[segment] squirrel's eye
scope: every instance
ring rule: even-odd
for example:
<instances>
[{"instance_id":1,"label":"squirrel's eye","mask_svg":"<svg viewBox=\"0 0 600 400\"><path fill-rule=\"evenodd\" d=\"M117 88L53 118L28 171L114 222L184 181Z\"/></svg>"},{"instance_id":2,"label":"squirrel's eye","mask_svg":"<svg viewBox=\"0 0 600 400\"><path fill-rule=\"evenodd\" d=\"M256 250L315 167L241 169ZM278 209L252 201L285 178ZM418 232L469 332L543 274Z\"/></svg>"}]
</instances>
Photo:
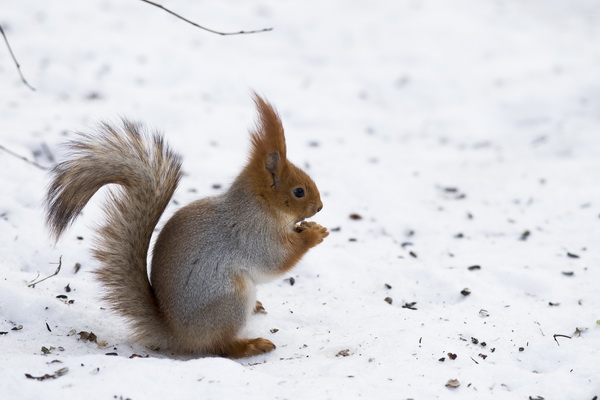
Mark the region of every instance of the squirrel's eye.
<instances>
[{"instance_id":1,"label":"squirrel's eye","mask_svg":"<svg viewBox=\"0 0 600 400\"><path fill-rule=\"evenodd\" d=\"M297 198L303 198L305 196L305 192L303 188L295 188L293 191L294 196Z\"/></svg>"}]
</instances>

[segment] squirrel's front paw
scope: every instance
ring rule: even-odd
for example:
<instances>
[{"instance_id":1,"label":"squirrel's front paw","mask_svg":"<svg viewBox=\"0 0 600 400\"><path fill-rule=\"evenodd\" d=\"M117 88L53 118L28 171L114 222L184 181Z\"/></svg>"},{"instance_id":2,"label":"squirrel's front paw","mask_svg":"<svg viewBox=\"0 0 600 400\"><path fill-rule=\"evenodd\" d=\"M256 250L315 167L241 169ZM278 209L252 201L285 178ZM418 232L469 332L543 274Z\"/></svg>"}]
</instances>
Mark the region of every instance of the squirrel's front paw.
<instances>
[{"instance_id":1,"label":"squirrel's front paw","mask_svg":"<svg viewBox=\"0 0 600 400\"><path fill-rule=\"evenodd\" d=\"M327 228L320 225L315 222L302 221L299 225L295 227L296 232L300 233L311 246L314 246L322 242L329 234Z\"/></svg>"}]
</instances>

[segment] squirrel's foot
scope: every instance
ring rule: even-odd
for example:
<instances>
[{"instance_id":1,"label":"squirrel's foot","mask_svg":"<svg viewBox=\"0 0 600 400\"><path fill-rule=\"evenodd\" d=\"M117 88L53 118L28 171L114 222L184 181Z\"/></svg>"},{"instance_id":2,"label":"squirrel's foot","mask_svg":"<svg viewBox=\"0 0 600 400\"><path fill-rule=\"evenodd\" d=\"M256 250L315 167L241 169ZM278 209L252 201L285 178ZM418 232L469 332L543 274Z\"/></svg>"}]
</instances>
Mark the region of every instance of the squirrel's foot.
<instances>
[{"instance_id":1,"label":"squirrel's foot","mask_svg":"<svg viewBox=\"0 0 600 400\"><path fill-rule=\"evenodd\" d=\"M256 338L254 339L234 339L223 352L224 356L232 358L240 358L258 355L274 350L277 347L270 341L263 338Z\"/></svg>"},{"instance_id":2,"label":"squirrel's foot","mask_svg":"<svg viewBox=\"0 0 600 400\"><path fill-rule=\"evenodd\" d=\"M256 314L267 314L267 313L263 305L260 301L257 300L255 305L254 312Z\"/></svg>"}]
</instances>

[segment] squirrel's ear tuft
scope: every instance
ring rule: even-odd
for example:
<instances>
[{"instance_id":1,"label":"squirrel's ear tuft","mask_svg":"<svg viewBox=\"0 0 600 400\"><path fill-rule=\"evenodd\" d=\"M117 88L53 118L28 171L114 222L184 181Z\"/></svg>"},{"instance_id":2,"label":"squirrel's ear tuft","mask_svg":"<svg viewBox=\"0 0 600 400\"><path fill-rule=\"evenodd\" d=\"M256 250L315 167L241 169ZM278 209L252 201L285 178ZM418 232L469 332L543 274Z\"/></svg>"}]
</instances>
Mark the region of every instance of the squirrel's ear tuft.
<instances>
[{"instance_id":1,"label":"squirrel's ear tuft","mask_svg":"<svg viewBox=\"0 0 600 400\"><path fill-rule=\"evenodd\" d=\"M286 158L286 145L283 127L279 115L273 106L253 91L253 96L258 112L258 118L255 127L251 132L252 148L252 159L261 159L269 163L267 159L272 152L278 153L278 162L283 162Z\"/></svg>"}]
</instances>

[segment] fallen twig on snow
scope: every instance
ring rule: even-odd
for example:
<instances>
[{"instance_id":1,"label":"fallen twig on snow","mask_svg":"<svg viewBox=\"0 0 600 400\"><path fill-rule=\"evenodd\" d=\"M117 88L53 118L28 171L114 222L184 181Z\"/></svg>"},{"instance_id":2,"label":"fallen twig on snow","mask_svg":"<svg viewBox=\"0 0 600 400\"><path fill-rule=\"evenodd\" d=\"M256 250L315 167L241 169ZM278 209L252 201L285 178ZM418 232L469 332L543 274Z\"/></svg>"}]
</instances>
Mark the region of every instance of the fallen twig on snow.
<instances>
[{"instance_id":1,"label":"fallen twig on snow","mask_svg":"<svg viewBox=\"0 0 600 400\"><path fill-rule=\"evenodd\" d=\"M42 376L31 376L33 375L27 373L25 374L26 378L39 381L43 381L49 379L56 379L68 373L69 369L66 367L58 370L53 374L46 374Z\"/></svg>"},{"instance_id":2,"label":"fallen twig on snow","mask_svg":"<svg viewBox=\"0 0 600 400\"><path fill-rule=\"evenodd\" d=\"M30 160L25 157L18 154L12 151L1 145L0 144L0 149L16 158L20 159L25 162L38 168L44 170L48 170L49 168L41 165L35 162Z\"/></svg>"},{"instance_id":3,"label":"fallen twig on snow","mask_svg":"<svg viewBox=\"0 0 600 400\"><path fill-rule=\"evenodd\" d=\"M560 346L560 344L557 339L557 337L562 337L570 339L572 339L572 337L567 335L559 334L554 334L553 337L555 341L556 341L559 346Z\"/></svg>"},{"instance_id":4,"label":"fallen twig on snow","mask_svg":"<svg viewBox=\"0 0 600 400\"><path fill-rule=\"evenodd\" d=\"M172 11L159 4L152 1L146 0L140 0L146 3L154 6L161 9L170 14L196 27L209 32L220 35L224 36L229 35L233 35L250 34L266 32L270 31L274 28L265 28L257 30L245 31L244 30L235 32L223 32L214 30L200 25Z\"/></svg>"},{"instance_id":5,"label":"fallen twig on snow","mask_svg":"<svg viewBox=\"0 0 600 400\"><path fill-rule=\"evenodd\" d=\"M57 275L60 271L62 264L62 256L60 256L59 259L58 266L56 270L53 274L46 277L42 279L35 282L33 282L27 285L28 287L35 288L36 285L52 277Z\"/></svg>"},{"instance_id":6,"label":"fallen twig on snow","mask_svg":"<svg viewBox=\"0 0 600 400\"><path fill-rule=\"evenodd\" d=\"M0 33L3 37L9 52L15 64L21 79L24 84L33 91L37 90L36 89L28 83L21 71L20 65L17 60L14 54L7 38L4 30L0 24Z\"/></svg>"}]
</instances>

